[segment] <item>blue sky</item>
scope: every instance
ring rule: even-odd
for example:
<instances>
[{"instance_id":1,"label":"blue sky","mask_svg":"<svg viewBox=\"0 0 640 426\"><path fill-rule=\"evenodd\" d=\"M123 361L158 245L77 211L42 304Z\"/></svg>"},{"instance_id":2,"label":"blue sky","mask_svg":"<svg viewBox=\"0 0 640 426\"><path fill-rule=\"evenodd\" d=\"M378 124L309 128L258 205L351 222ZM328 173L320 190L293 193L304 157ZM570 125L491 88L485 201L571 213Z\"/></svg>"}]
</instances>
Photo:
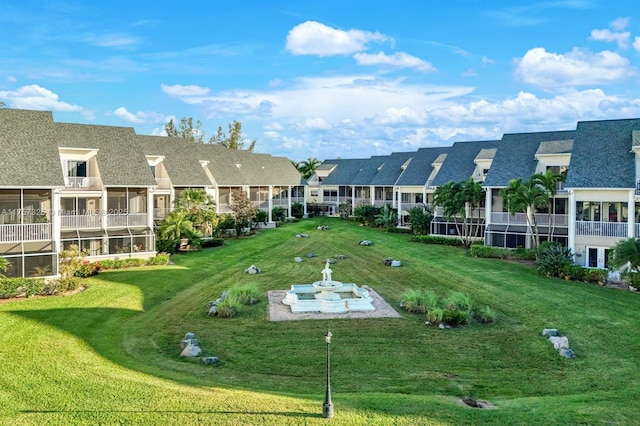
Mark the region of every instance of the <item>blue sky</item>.
<instances>
[{"instance_id":1,"label":"blue sky","mask_svg":"<svg viewBox=\"0 0 640 426\"><path fill-rule=\"evenodd\" d=\"M55 121L134 127L138 134L161 134L169 118L191 117L201 120L207 138L233 120L241 121L247 140L257 139L256 151L301 161L307 158L363 158L432 146L448 146L457 141L500 139L503 133L574 129L577 121L640 117L640 8L634 0L493 1L489 0L405 1L353 0L185 1L0 1L0 100L8 107L53 111Z\"/></svg>"}]
</instances>

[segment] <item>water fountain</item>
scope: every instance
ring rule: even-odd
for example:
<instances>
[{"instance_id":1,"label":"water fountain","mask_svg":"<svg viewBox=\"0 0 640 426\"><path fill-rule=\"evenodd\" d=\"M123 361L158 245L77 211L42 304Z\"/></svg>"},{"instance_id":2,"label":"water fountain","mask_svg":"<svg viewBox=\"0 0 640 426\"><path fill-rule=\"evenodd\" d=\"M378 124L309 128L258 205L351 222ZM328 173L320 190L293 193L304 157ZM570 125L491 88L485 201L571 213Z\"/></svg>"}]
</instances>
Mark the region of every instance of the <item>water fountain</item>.
<instances>
[{"instance_id":1,"label":"water fountain","mask_svg":"<svg viewBox=\"0 0 640 426\"><path fill-rule=\"evenodd\" d=\"M369 295L369 290L359 287L354 283L343 283L332 279L332 270L328 259L322 272L322 280L309 284L293 284L283 300L284 304L290 306L292 313L312 312L331 313L341 313L361 311L373 311L375 309L371 303L373 299Z\"/></svg>"}]
</instances>

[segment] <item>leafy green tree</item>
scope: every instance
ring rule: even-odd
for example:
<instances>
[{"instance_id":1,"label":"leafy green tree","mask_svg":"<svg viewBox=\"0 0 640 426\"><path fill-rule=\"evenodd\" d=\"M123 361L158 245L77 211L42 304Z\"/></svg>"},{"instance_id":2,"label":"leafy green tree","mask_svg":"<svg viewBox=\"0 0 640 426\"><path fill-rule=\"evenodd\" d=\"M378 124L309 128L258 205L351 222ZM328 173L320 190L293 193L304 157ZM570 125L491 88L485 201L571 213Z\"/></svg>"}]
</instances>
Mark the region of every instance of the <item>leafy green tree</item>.
<instances>
[{"instance_id":1,"label":"leafy green tree","mask_svg":"<svg viewBox=\"0 0 640 426\"><path fill-rule=\"evenodd\" d=\"M241 189L233 189L231 193L231 198L232 204L228 205L231 211L235 222L236 238L239 238L244 228L248 228L256 215L257 209L254 207L245 191Z\"/></svg>"},{"instance_id":2,"label":"leafy green tree","mask_svg":"<svg viewBox=\"0 0 640 426\"><path fill-rule=\"evenodd\" d=\"M507 187L503 188L500 192L505 206L509 211L512 216L519 212L524 213L529 227L533 232L534 236L533 245L534 249L538 247L540 243L540 239L538 227L535 216L535 211L539 208L547 207L549 203L548 193L535 179L531 179L524 181L520 178L510 180Z\"/></svg>"},{"instance_id":3,"label":"leafy green tree","mask_svg":"<svg viewBox=\"0 0 640 426\"><path fill-rule=\"evenodd\" d=\"M194 231L193 222L188 218L189 212L185 209L176 209L168 214L159 227L159 235L161 238L179 242L180 238L186 238L186 234Z\"/></svg>"},{"instance_id":4,"label":"leafy green tree","mask_svg":"<svg viewBox=\"0 0 640 426\"><path fill-rule=\"evenodd\" d=\"M296 218L299 219L303 218L304 214L304 206L302 203L298 202L294 202L291 206L291 215Z\"/></svg>"},{"instance_id":5,"label":"leafy green tree","mask_svg":"<svg viewBox=\"0 0 640 426\"><path fill-rule=\"evenodd\" d=\"M321 163L321 161L314 157L314 158L309 157L308 159L295 164L297 169L302 175L305 180L311 177L317 168Z\"/></svg>"},{"instance_id":6,"label":"leafy green tree","mask_svg":"<svg viewBox=\"0 0 640 426\"><path fill-rule=\"evenodd\" d=\"M213 198L202 189L189 188L181 191L176 203L176 209L185 209L188 213L187 217L193 224L196 229L201 231L204 236L211 236L219 221L216 211L216 206Z\"/></svg>"},{"instance_id":7,"label":"leafy green tree","mask_svg":"<svg viewBox=\"0 0 640 426\"><path fill-rule=\"evenodd\" d=\"M245 149L245 141L242 140L242 123L236 120L235 120L228 124L228 134L224 133L221 126L218 127L217 134L210 139L209 143L213 143L221 145L229 149L233 149L240 150ZM256 144L256 140L252 140L246 150L253 152Z\"/></svg>"},{"instance_id":8,"label":"leafy green tree","mask_svg":"<svg viewBox=\"0 0 640 426\"><path fill-rule=\"evenodd\" d=\"M375 224L376 218L380 211L381 210L373 205L363 205L365 204L355 207L354 212L355 219L360 223L365 226L371 226Z\"/></svg>"},{"instance_id":9,"label":"leafy green tree","mask_svg":"<svg viewBox=\"0 0 640 426\"><path fill-rule=\"evenodd\" d=\"M6 258L0 257L0 271L4 272L8 269L9 265L9 263ZM5 277L1 272L0 274L0 278L4 278Z\"/></svg>"},{"instance_id":10,"label":"leafy green tree","mask_svg":"<svg viewBox=\"0 0 640 426\"><path fill-rule=\"evenodd\" d=\"M428 235L430 232L430 224L433 219L433 215L432 210L426 207L417 206L412 208L408 211L409 215L408 220L413 234L418 235Z\"/></svg>"},{"instance_id":11,"label":"leafy green tree","mask_svg":"<svg viewBox=\"0 0 640 426\"><path fill-rule=\"evenodd\" d=\"M636 238L629 238L627 239L621 240L614 246L612 256L609 257L609 263L607 266L615 269L620 268L628 264L631 271L639 271L640 263L640 239Z\"/></svg>"},{"instance_id":12,"label":"leafy green tree","mask_svg":"<svg viewBox=\"0 0 640 426\"><path fill-rule=\"evenodd\" d=\"M552 220L552 208L555 203L555 197L557 193L558 182L564 182L566 174L556 174L551 169L547 169L544 173L540 173L536 174L531 177L533 184L540 186L546 193L547 198L552 200L547 205L549 206L548 213L548 229L547 240L551 240Z\"/></svg>"},{"instance_id":13,"label":"leafy green tree","mask_svg":"<svg viewBox=\"0 0 640 426\"><path fill-rule=\"evenodd\" d=\"M202 124L200 120L197 120L194 126L193 118L187 118L183 117L177 125L172 118L168 123L165 124L165 131L167 136L181 138L194 143L204 143L205 133L201 128Z\"/></svg>"}]
</instances>

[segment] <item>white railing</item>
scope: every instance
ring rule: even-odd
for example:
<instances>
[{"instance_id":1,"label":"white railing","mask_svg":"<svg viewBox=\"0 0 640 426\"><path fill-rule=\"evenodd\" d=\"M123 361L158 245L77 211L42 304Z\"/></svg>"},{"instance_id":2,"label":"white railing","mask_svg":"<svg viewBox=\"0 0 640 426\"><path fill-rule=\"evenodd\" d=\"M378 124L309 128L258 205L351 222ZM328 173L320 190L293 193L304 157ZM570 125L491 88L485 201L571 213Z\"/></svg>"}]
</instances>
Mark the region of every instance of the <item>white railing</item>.
<instances>
[{"instance_id":1,"label":"white railing","mask_svg":"<svg viewBox=\"0 0 640 426\"><path fill-rule=\"evenodd\" d=\"M107 223L109 227L117 227L138 226L142 226L147 225L147 217L146 213L139 213L135 214L107 214Z\"/></svg>"},{"instance_id":2,"label":"white railing","mask_svg":"<svg viewBox=\"0 0 640 426\"><path fill-rule=\"evenodd\" d=\"M624 222L611 222L589 221L576 221L576 235L587 236L615 237L619 238L623 238L627 237L628 224Z\"/></svg>"},{"instance_id":3,"label":"white railing","mask_svg":"<svg viewBox=\"0 0 640 426\"><path fill-rule=\"evenodd\" d=\"M155 180L159 189L170 189L171 187L171 182L169 178L155 178Z\"/></svg>"},{"instance_id":4,"label":"white railing","mask_svg":"<svg viewBox=\"0 0 640 426\"><path fill-rule=\"evenodd\" d=\"M504 224L527 225L527 219L525 213L519 213L511 214L507 212L491 212L491 223L496 224ZM551 226L568 227L568 215L551 215ZM545 213L536 213L535 216L536 224L539 226L548 226L549 222L549 214Z\"/></svg>"},{"instance_id":5,"label":"white railing","mask_svg":"<svg viewBox=\"0 0 640 426\"><path fill-rule=\"evenodd\" d=\"M0 242L34 241L47 240L51 240L52 234L52 230L51 223L35 223L31 224L10 224L0 225Z\"/></svg>"},{"instance_id":6,"label":"white railing","mask_svg":"<svg viewBox=\"0 0 640 426\"><path fill-rule=\"evenodd\" d=\"M552 214L551 217L551 225L554 226L564 227L568 227L568 215ZM549 213L535 213L535 219L538 226L548 226L549 222Z\"/></svg>"},{"instance_id":7,"label":"white railing","mask_svg":"<svg viewBox=\"0 0 640 426\"><path fill-rule=\"evenodd\" d=\"M94 214L92 215L61 215L61 229L76 229L97 228L101 228L101 215Z\"/></svg>"},{"instance_id":8,"label":"white railing","mask_svg":"<svg viewBox=\"0 0 640 426\"><path fill-rule=\"evenodd\" d=\"M102 190L102 185L101 178L97 177L64 177L65 185L66 190L84 191L93 190Z\"/></svg>"}]
</instances>

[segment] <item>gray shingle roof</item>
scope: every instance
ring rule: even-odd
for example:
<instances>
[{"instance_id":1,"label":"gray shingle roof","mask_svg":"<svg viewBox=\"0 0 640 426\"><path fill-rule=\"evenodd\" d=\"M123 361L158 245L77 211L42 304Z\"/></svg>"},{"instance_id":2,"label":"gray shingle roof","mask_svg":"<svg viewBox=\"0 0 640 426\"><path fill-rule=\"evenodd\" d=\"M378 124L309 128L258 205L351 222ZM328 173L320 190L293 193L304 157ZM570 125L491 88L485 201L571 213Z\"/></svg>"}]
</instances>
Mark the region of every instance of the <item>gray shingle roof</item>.
<instances>
[{"instance_id":1,"label":"gray shingle roof","mask_svg":"<svg viewBox=\"0 0 640 426\"><path fill-rule=\"evenodd\" d=\"M64 186L64 177L55 138L52 113L43 111L34 111L0 108L0 148L3 152L0 156L0 186L19 187L43 187Z\"/></svg>"},{"instance_id":2,"label":"gray shingle roof","mask_svg":"<svg viewBox=\"0 0 640 426\"><path fill-rule=\"evenodd\" d=\"M409 164L397 181L396 184L402 186L425 186L433 168L432 166L433 162L451 148L447 147L433 147L431 148L420 148L413 154L411 162Z\"/></svg>"},{"instance_id":3,"label":"gray shingle roof","mask_svg":"<svg viewBox=\"0 0 640 426\"><path fill-rule=\"evenodd\" d=\"M97 161L101 179L105 186L155 186L156 182L147 162L143 151L136 140L137 136L132 128L62 123L54 123L56 143L60 147L97 149Z\"/></svg>"},{"instance_id":4,"label":"gray shingle roof","mask_svg":"<svg viewBox=\"0 0 640 426\"><path fill-rule=\"evenodd\" d=\"M334 171L323 180L323 185L353 185L354 179L368 160L369 159L330 159L323 162L324 163L337 165Z\"/></svg>"},{"instance_id":5,"label":"gray shingle roof","mask_svg":"<svg viewBox=\"0 0 640 426\"><path fill-rule=\"evenodd\" d=\"M635 188L635 154L631 152L633 141L633 130L640 130L640 119L623 119L619 120L611 120L578 122L570 166L567 175L566 188Z\"/></svg>"},{"instance_id":6,"label":"gray shingle roof","mask_svg":"<svg viewBox=\"0 0 640 426\"><path fill-rule=\"evenodd\" d=\"M440 170L433 180L433 186L438 186L443 185L451 181L458 182L465 181L472 177L475 167L474 159L482 149L490 149L498 147L500 141L472 141L470 142L457 142L453 144L448 152Z\"/></svg>"},{"instance_id":7,"label":"gray shingle roof","mask_svg":"<svg viewBox=\"0 0 640 426\"><path fill-rule=\"evenodd\" d=\"M371 185L386 186L393 186L397 181L403 171L402 167L416 152L396 152L398 153L393 153L385 159L384 165L380 168L376 174L371 180L369 184Z\"/></svg>"},{"instance_id":8,"label":"gray shingle roof","mask_svg":"<svg viewBox=\"0 0 640 426\"><path fill-rule=\"evenodd\" d=\"M576 131L554 131L552 132L518 133L519 134L505 134L498 146L498 149L488 173L483 183L484 187L506 187L511 179L521 178L525 180L529 179L535 172L537 163L535 156L542 142L565 140L573 137Z\"/></svg>"},{"instance_id":9,"label":"gray shingle roof","mask_svg":"<svg viewBox=\"0 0 640 426\"><path fill-rule=\"evenodd\" d=\"M566 139L568 140L550 141L544 141L540 143L538 148L535 155L559 154L571 153L573 148L573 139Z\"/></svg>"}]
</instances>

